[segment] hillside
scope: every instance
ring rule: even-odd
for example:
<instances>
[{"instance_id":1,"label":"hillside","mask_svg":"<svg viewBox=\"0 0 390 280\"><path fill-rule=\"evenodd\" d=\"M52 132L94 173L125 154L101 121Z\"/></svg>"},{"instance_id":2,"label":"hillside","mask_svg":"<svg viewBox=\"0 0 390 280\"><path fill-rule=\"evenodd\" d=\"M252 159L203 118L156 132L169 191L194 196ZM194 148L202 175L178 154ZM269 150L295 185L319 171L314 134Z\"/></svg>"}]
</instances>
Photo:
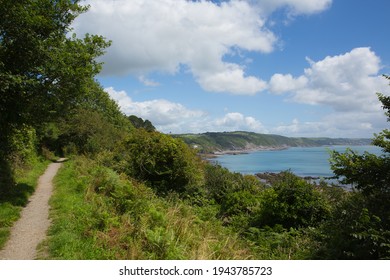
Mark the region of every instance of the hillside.
<instances>
[{"instance_id":1,"label":"hillside","mask_svg":"<svg viewBox=\"0 0 390 280\"><path fill-rule=\"evenodd\" d=\"M313 138L291 137L287 137L278 135L266 134L261 134L250 132L237 131L235 132L210 132L199 134L186 134L174 135L174 137L180 138L186 142L189 146L196 147L202 153L240 152L253 150L266 149L281 149L291 147L321 146L328 145L367 145L371 144L372 139L329 138Z\"/></svg>"}]
</instances>

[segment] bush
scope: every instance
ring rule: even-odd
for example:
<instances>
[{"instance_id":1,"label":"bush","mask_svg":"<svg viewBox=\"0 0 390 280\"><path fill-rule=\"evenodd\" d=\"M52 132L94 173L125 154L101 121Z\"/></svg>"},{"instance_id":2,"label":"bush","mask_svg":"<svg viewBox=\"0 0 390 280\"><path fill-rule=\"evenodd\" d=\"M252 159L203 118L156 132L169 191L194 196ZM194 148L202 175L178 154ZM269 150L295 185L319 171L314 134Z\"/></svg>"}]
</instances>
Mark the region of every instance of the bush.
<instances>
[{"instance_id":1,"label":"bush","mask_svg":"<svg viewBox=\"0 0 390 280\"><path fill-rule=\"evenodd\" d=\"M75 113L70 116L69 119L60 124L61 131L60 144L65 154L75 154L79 153L94 156L100 152L105 151L112 151L117 148L117 143L122 141L124 139L127 132L125 127L116 127L113 123L109 122L101 112L89 110L90 109L78 109Z\"/></svg>"},{"instance_id":2,"label":"bush","mask_svg":"<svg viewBox=\"0 0 390 280\"><path fill-rule=\"evenodd\" d=\"M139 130L131 134L124 145L125 150L124 153L124 171L129 175L146 182L161 193L166 193L170 191L175 191L180 193L184 192L187 186L200 186L204 179L202 164L200 160L195 153L182 141L157 132L148 132L140 128Z\"/></svg>"},{"instance_id":3,"label":"bush","mask_svg":"<svg viewBox=\"0 0 390 280\"><path fill-rule=\"evenodd\" d=\"M281 180L272 187L263 192L260 209L254 225L261 227L266 226L274 226L279 224L286 228L295 228L313 226L317 225L328 217L330 213L330 208L324 194L318 189L309 183L289 172L284 172Z\"/></svg>"},{"instance_id":4,"label":"bush","mask_svg":"<svg viewBox=\"0 0 390 280\"><path fill-rule=\"evenodd\" d=\"M14 129L10 137L9 144L10 149L9 154L12 160L13 164L19 165L23 165L33 160L37 157L37 149L36 151L37 138L35 129L29 126L24 125L18 129Z\"/></svg>"},{"instance_id":5,"label":"bush","mask_svg":"<svg viewBox=\"0 0 390 280\"><path fill-rule=\"evenodd\" d=\"M328 259L389 259L390 255L390 232L380 218L368 210L369 204L363 194L359 192L352 192L346 194L340 202L336 205L330 219L320 227L322 234L322 245L317 254L317 258Z\"/></svg>"},{"instance_id":6,"label":"bush","mask_svg":"<svg viewBox=\"0 0 390 280\"><path fill-rule=\"evenodd\" d=\"M255 176L247 175L243 175L239 173L232 173L225 168L218 165L207 164L205 167L206 173L205 179L205 184L203 192L208 201L209 204L215 203L219 207L218 217L223 220L224 224L230 226L239 232L245 231L249 226L251 218L258 210L261 194L264 189L263 185Z\"/></svg>"}]
</instances>

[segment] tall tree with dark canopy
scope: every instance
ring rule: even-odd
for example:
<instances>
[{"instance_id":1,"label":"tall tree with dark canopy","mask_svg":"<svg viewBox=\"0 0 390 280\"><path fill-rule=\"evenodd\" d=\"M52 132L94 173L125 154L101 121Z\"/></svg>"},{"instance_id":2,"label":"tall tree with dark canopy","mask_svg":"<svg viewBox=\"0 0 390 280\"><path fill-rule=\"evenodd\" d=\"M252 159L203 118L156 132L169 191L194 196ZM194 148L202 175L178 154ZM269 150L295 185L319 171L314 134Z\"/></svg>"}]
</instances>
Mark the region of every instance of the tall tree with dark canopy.
<instances>
[{"instance_id":1,"label":"tall tree with dark canopy","mask_svg":"<svg viewBox=\"0 0 390 280\"><path fill-rule=\"evenodd\" d=\"M382 148L383 154L379 156L373 154L367 153L360 155L351 150L345 153L333 152L331 161L331 165L334 172L343 183L353 185L357 192L351 194L349 198L339 210L332 225L337 232L333 234L332 240L329 243L341 245L336 256L330 257L354 258L367 259L390 258L390 129L385 129L374 137L373 144ZM380 93L377 94L382 104L390 123L390 97ZM384 75L386 79L390 80L390 76ZM336 225L340 225L336 230Z\"/></svg>"},{"instance_id":2,"label":"tall tree with dark canopy","mask_svg":"<svg viewBox=\"0 0 390 280\"><path fill-rule=\"evenodd\" d=\"M5 161L11 148L9 139L14 132L26 126L35 126L55 119L62 115L66 114L79 103L86 91L88 84L99 71L101 66L95 59L102 54L104 50L109 44L102 37L87 35L83 39L79 39L74 35L70 35L71 29L70 25L78 15L88 9L79 4L80 0L0 0L0 160ZM6 168L6 162L1 162L3 172Z\"/></svg>"}]
</instances>

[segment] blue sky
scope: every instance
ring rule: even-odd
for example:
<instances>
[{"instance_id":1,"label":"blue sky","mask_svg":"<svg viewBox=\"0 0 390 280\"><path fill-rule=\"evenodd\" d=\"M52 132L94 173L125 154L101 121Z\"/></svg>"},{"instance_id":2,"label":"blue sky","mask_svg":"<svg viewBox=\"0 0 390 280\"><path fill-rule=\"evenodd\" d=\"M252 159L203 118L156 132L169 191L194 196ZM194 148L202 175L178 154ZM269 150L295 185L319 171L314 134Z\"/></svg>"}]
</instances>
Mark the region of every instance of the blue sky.
<instances>
[{"instance_id":1,"label":"blue sky","mask_svg":"<svg viewBox=\"0 0 390 280\"><path fill-rule=\"evenodd\" d=\"M90 0L85 2L90 5L89 11L78 17L74 24L74 32L81 36L85 33L99 34L112 41L112 45L101 59L104 64L102 72L97 78L105 89L127 115L133 114L151 121L159 131L167 133L199 133L209 131L229 131L242 130L291 136L370 137L388 126L375 92L389 93L390 86L381 74L390 74L390 41L388 37L390 0L235 0L213 1L161 0Z\"/></svg>"}]
</instances>

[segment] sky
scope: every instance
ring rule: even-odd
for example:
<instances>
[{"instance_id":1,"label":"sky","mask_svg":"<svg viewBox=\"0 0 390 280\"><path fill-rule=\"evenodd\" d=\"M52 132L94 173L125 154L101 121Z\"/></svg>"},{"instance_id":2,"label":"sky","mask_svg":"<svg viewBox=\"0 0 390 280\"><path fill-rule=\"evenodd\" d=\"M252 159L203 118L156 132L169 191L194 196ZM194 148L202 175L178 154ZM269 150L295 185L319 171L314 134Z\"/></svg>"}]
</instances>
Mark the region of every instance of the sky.
<instances>
[{"instance_id":1,"label":"sky","mask_svg":"<svg viewBox=\"0 0 390 280\"><path fill-rule=\"evenodd\" d=\"M384 113L376 95L377 91L389 96L389 82L381 75L390 73L390 41L388 37L390 0L223 0L218 1L160 0L86 0L90 10L77 18L72 27L74 32L81 37L86 33L101 35L113 43L99 60L105 64L97 79L105 90L126 115L134 115L151 121L158 130L164 133L194 133L232 131L248 131L297 137L337 137L368 138L388 127Z\"/></svg>"}]
</instances>

